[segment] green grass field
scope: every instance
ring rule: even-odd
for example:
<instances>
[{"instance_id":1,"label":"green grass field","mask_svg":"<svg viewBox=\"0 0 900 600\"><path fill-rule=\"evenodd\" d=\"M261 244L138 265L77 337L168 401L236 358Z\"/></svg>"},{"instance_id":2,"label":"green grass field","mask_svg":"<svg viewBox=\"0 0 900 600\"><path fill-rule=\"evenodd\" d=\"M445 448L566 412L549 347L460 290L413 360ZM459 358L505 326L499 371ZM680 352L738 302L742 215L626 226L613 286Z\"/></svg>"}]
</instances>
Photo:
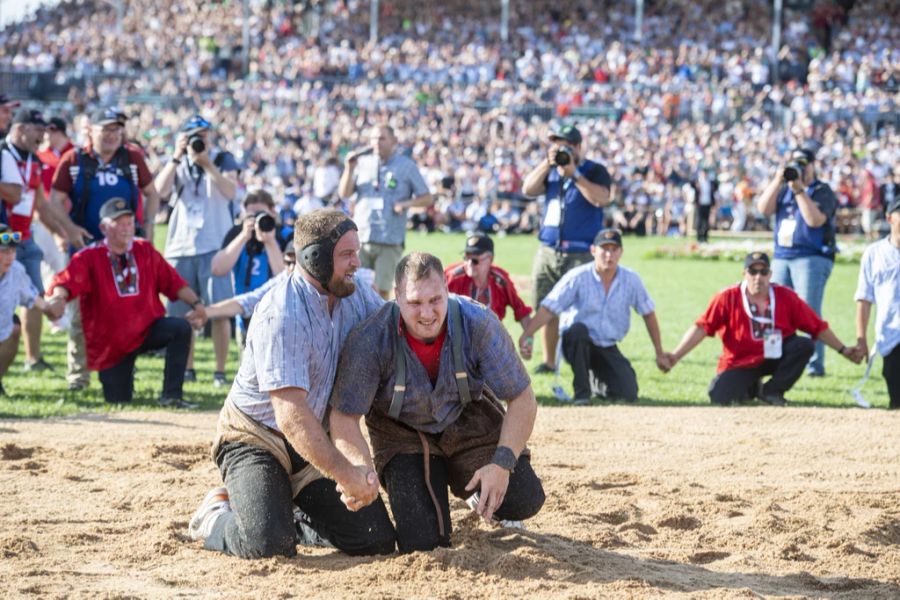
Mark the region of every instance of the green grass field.
<instances>
[{"instance_id":1,"label":"green grass field","mask_svg":"<svg viewBox=\"0 0 900 600\"><path fill-rule=\"evenodd\" d=\"M636 270L642 277L655 303L666 350L674 348L683 333L702 312L715 291L740 280L742 265L737 262L660 258L647 258L655 247L689 242L658 238L642 239L626 238L622 264ZM3 382L10 397L0 398L0 417L37 417L118 410L104 404L97 375L93 374L91 388L78 394L68 393L64 377L66 334L50 334L46 329L42 341L44 357L55 367L55 372L36 375L22 373L22 349ZM708 405L707 386L713 375L721 346L717 339L708 339L666 376L656 369L654 353L641 318L635 314L632 319L631 331L621 345L622 351L631 361L637 373L640 389L640 403L650 405ZM829 349L826 359L827 377L816 379L803 377L787 396L791 404L807 406L856 406L848 392L863 374L863 367L850 363ZM847 344L855 343L853 292L855 288L858 266L838 263L835 267L826 290L824 315L840 338ZM228 389L215 389L212 384L213 356L211 340L199 338L195 363L200 381L185 385L185 398L201 403L203 409L215 409L221 406ZM532 236L511 236L495 239L497 264L517 276L529 276L537 241ZM161 388L163 360L155 357L143 357L138 360L134 404L124 410L157 408L155 400ZM459 234L413 234L407 240L408 249L433 252L447 264L460 258L465 238ZM880 373L881 363L878 359L863 394L876 407L887 407L887 393ZM556 379L552 375L533 376L533 384L540 404L557 405L551 391ZM561 375L563 385L571 394L571 371L564 363ZM237 351L233 346L228 363L229 378L236 372ZM534 357L527 365L530 371L540 360L540 339L537 335ZM508 314L506 325L515 340L521 329ZM521 293L526 302L531 303L530 292ZM159 231L157 237L161 242L165 232Z\"/></svg>"}]
</instances>

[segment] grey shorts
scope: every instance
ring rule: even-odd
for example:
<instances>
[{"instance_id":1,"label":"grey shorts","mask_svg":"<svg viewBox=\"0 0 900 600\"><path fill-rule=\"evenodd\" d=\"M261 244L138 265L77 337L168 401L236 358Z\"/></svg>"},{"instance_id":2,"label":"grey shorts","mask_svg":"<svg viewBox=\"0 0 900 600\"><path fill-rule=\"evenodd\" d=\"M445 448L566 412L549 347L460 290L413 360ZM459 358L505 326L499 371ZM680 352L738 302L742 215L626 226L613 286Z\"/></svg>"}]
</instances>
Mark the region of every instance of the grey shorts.
<instances>
[{"instance_id":1,"label":"grey shorts","mask_svg":"<svg viewBox=\"0 0 900 600\"><path fill-rule=\"evenodd\" d=\"M375 272L374 284L379 292L388 292L393 289L394 278L396 267L403 255L403 246L374 243L363 243L359 255L361 267L371 269Z\"/></svg>"},{"instance_id":2,"label":"grey shorts","mask_svg":"<svg viewBox=\"0 0 900 600\"><path fill-rule=\"evenodd\" d=\"M16 260L24 266L28 275L39 294L43 294L45 290L43 286L41 271L41 264L43 257L43 253L32 237L21 242L16 249Z\"/></svg>"},{"instance_id":3,"label":"grey shorts","mask_svg":"<svg viewBox=\"0 0 900 600\"><path fill-rule=\"evenodd\" d=\"M167 260L172 266L201 299L205 306L232 298L234 294L231 272L223 276L211 276L211 264L215 251L197 256L172 258ZM168 315L174 317L182 317L190 311L190 306L182 301L169 301L167 307Z\"/></svg>"},{"instance_id":4,"label":"grey shorts","mask_svg":"<svg viewBox=\"0 0 900 600\"><path fill-rule=\"evenodd\" d=\"M541 245L538 249L533 264L532 279L533 283L532 306L539 308L542 300L547 296L554 286L568 270L591 261L593 258L590 252L572 253L560 253L545 245Z\"/></svg>"}]
</instances>

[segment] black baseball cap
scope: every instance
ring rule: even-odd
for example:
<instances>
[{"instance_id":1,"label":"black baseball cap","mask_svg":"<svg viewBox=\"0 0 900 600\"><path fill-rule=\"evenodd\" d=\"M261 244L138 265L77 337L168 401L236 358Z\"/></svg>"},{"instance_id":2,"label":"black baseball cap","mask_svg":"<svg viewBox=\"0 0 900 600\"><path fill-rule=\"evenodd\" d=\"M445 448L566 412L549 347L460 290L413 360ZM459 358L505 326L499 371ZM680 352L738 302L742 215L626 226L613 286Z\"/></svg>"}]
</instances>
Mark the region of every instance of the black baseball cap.
<instances>
[{"instance_id":1,"label":"black baseball cap","mask_svg":"<svg viewBox=\"0 0 900 600\"><path fill-rule=\"evenodd\" d=\"M113 220L124 215L133 215L134 213L127 201L121 198L112 198L103 204L99 213L101 220L108 219Z\"/></svg>"},{"instance_id":2,"label":"black baseball cap","mask_svg":"<svg viewBox=\"0 0 900 600\"><path fill-rule=\"evenodd\" d=\"M573 125L564 125L549 135L549 139L552 141L564 141L573 145L579 145L582 141L582 136L579 130Z\"/></svg>"},{"instance_id":3,"label":"black baseball cap","mask_svg":"<svg viewBox=\"0 0 900 600\"><path fill-rule=\"evenodd\" d=\"M493 253L494 249L493 241L485 234L480 232L472 234L467 238L464 253L467 254L480 255L488 252Z\"/></svg>"},{"instance_id":4,"label":"black baseball cap","mask_svg":"<svg viewBox=\"0 0 900 600\"><path fill-rule=\"evenodd\" d=\"M20 124L31 124L44 127L48 124L44 119L43 114L41 111L33 109L22 108L17 111L14 117L13 123Z\"/></svg>"},{"instance_id":5,"label":"black baseball cap","mask_svg":"<svg viewBox=\"0 0 900 600\"><path fill-rule=\"evenodd\" d=\"M124 127L126 119L124 114L119 110L112 108L100 108L93 112L90 119L91 125L102 126L112 124L116 124Z\"/></svg>"},{"instance_id":6,"label":"black baseball cap","mask_svg":"<svg viewBox=\"0 0 900 600\"><path fill-rule=\"evenodd\" d=\"M806 147L799 147L792 150L790 157L792 162L796 162L804 166L813 163L815 160L815 152Z\"/></svg>"},{"instance_id":7,"label":"black baseball cap","mask_svg":"<svg viewBox=\"0 0 900 600\"><path fill-rule=\"evenodd\" d=\"M756 251L747 254L744 261L744 265L745 269L749 268L755 264L764 264L768 268L770 265L770 260L768 255L763 252Z\"/></svg>"},{"instance_id":8,"label":"black baseball cap","mask_svg":"<svg viewBox=\"0 0 900 600\"><path fill-rule=\"evenodd\" d=\"M47 127L48 129L58 131L65 134L67 129L67 124L65 120L59 117L53 117L49 119Z\"/></svg>"},{"instance_id":9,"label":"black baseball cap","mask_svg":"<svg viewBox=\"0 0 900 600\"><path fill-rule=\"evenodd\" d=\"M11 100L6 93L0 93L0 105L2 105L11 108L16 108L20 106L22 102Z\"/></svg>"},{"instance_id":10,"label":"black baseball cap","mask_svg":"<svg viewBox=\"0 0 900 600\"><path fill-rule=\"evenodd\" d=\"M612 244L621 247L623 247L621 231L615 228L608 228L602 230L597 233L593 241L593 245L597 247L608 244Z\"/></svg>"},{"instance_id":11,"label":"black baseball cap","mask_svg":"<svg viewBox=\"0 0 900 600\"><path fill-rule=\"evenodd\" d=\"M890 203L886 206L886 214L890 214L894 212L900 211L900 196L895 196Z\"/></svg>"}]
</instances>

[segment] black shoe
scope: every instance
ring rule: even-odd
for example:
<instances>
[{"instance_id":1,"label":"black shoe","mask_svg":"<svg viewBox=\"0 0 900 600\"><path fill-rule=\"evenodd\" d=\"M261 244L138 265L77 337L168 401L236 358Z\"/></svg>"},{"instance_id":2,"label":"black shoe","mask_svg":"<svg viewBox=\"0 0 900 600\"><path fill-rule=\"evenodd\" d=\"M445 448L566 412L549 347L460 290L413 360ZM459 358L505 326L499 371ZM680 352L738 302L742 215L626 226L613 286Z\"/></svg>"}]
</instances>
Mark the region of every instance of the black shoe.
<instances>
[{"instance_id":1,"label":"black shoe","mask_svg":"<svg viewBox=\"0 0 900 600\"><path fill-rule=\"evenodd\" d=\"M575 398L572 403L573 405L578 406L591 406L592 402L591 398Z\"/></svg>"},{"instance_id":2,"label":"black shoe","mask_svg":"<svg viewBox=\"0 0 900 600\"><path fill-rule=\"evenodd\" d=\"M213 383L214 387L219 388L224 387L228 385L228 381L224 372L218 371L214 372Z\"/></svg>"},{"instance_id":3,"label":"black shoe","mask_svg":"<svg viewBox=\"0 0 900 600\"><path fill-rule=\"evenodd\" d=\"M534 374L550 374L555 372L555 369L549 365L545 363L541 363L533 370Z\"/></svg>"},{"instance_id":4,"label":"black shoe","mask_svg":"<svg viewBox=\"0 0 900 600\"><path fill-rule=\"evenodd\" d=\"M6 397L7 395L5 388L3 387L2 380L0 380L0 397Z\"/></svg>"},{"instance_id":5,"label":"black shoe","mask_svg":"<svg viewBox=\"0 0 900 600\"><path fill-rule=\"evenodd\" d=\"M37 373L49 370L50 371L54 370L52 366L43 359L41 356L38 360L30 363L26 361L23 366L23 371L27 373Z\"/></svg>"},{"instance_id":6,"label":"black shoe","mask_svg":"<svg viewBox=\"0 0 900 600\"><path fill-rule=\"evenodd\" d=\"M69 382L67 387L69 392L78 392L82 391L88 387L88 383L77 381L73 382Z\"/></svg>"},{"instance_id":7,"label":"black shoe","mask_svg":"<svg viewBox=\"0 0 900 600\"><path fill-rule=\"evenodd\" d=\"M197 378L195 369L191 368L185 370L184 377L184 382L196 382Z\"/></svg>"},{"instance_id":8,"label":"black shoe","mask_svg":"<svg viewBox=\"0 0 900 600\"><path fill-rule=\"evenodd\" d=\"M776 406L783 407L786 405L786 401L782 394L763 394L759 397L761 401L772 406Z\"/></svg>"},{"instance_id":9,"label":"black shoe","mask_svg":"<svg viewBox=\"0 0 900 600\"><path fill-rule=\"evenodd\" d=\"M186 401L180 398L172 398L160 397L158 400L159 405L166 408L189 409L195 409L199 407L199 404Z\"/></svg>"}]
</instances>

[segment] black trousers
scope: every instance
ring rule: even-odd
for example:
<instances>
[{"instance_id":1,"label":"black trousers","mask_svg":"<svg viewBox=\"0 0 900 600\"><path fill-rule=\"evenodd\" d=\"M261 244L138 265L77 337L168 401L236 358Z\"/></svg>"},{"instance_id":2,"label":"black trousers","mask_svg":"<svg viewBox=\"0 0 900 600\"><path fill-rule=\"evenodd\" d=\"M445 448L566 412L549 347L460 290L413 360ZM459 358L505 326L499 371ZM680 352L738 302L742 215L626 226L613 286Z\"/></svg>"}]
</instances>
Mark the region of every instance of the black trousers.
<instances>
[{"instance_id":1,"label":"black trousers","mask_svg":"<svg viewBox=\"0 0 900 600\"><path fill-rule=\"evenodd\" d=\"M697 204L696 211L695 222L698 242L704 242L708 241L708 235L710 227L710 216L712 208L712 205L703 205Z\"/></svg>"},{"instance_id":2,"label":"black trousers","mask_svg":"<svg viewBox=\"0 0 900 600\"><path fill-rule=\"evenodd\" d=\"M294 504L307 514L310 527L336 548L350 555L388 554L395 550L395 532L381 498L357 512L350 512L341 501L333 480L320 479L308 484L294 499L289 477L279 461L269 452L251 445L236 443L224 443L215 457L228 491L231 510L219 517L205 543L205 548L219 551L245 558L259 558L279 555L291 557L296 554L297 535L293 515ZM286 445L295 473L308 464L290 445Z\"/></svg>"},{"instance_id":3,"label":"black trousers","mask_svg":"<svg viewBox=\"0 0 900 600\"><path fill-rule=\"evenodd\" d=\"M590 381L590 373L607 385L607 397L635 401L638 396L638 387L636 375L630 363L618 349L616 345L605 348L595 345L591 339L587 326L576 322L562 336L563 355L573 369L573 385L575 398L582 399L590 398L592 393Z\"/></svg>"},{"instance_id":4,"label":"black trousers","mask_svg":"<svg viewBox=\"0 0 900 600\"><path fill-rule=\"evenodd\" d=\"M117 403L131 402L133 397L134 369L136 359L139 354L163 348L166 349L162 398L181 399L185 369L189 352L192 332L189 322L181 318L161 317L152 324L144 340L139 348L126 356L114 366L99 372L99 378L102 384L106 402Z\"/></svg>"},{"instance_id":5,"label":"black trousers","mask_svg":"<svg viewBox=\"0 0 900 600\"><path fill-rule=\"evenodd\" d=\"M889 409L900 409L900 345L896 345L888 355L883 357L883 365L882 374L887 384L889 399Z\"/></svg>"},{"instance_id":6,"label":"black trousers","mask_svg":"<svg viewBox=\"0 0 900 600\"><path fill-rule=\"evenodd\" d=\"M444 535L440 534L437 510L425 483L424 454L399 454L389 461L383 470L382 477L391 505L396 525L398 549L402 553L431 550L439 546L449 547L452 528L450 519L449 498L449 464L445 457L431 455L429 465L431 486L436 496L444 526ZM503 503L494 514L498 520L524 520L537 514L545 500L542 484L532 469L529 457L522 454L510 479Z\"/></svg>"},{"instance_id":7,"label":"black trousers","mask_svg":"<svg viewBox=\"0 0 900 600\"><path fill-rule=\"evenodd\" d=\"M751 399L760 394L764 395L775 394L782 395L793 386L802 375L806 365L815 350L815 342L810 338L793 335L782 340L782 358L765 360L758 367L730 369L718 374L712 381L709 387L709 395L712 403L723 405ZM760 379L770 374L772 376L760 389Z\"/></svg>"}]
</instances>

